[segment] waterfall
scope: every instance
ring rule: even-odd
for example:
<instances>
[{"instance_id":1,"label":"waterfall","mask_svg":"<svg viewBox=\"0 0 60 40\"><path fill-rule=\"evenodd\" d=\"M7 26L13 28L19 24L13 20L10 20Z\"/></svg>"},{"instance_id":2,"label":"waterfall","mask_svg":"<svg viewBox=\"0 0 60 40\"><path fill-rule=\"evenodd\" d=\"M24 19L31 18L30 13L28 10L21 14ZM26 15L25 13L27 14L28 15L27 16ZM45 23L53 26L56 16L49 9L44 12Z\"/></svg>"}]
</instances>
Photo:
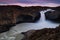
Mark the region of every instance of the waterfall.
<instances>
[{"instance_id":1,"label":"waterfall","mask_svg":"<svg viewBox=\"0 0 60 40\"><path fill-rule=\"evenodd\" d=\"M45 26L51 28L55 28L53 27L57 25L57 23L54 23L50 21L47 21L45 18L45 14L44 13L48 11L55 11L51 9L46 9L48 10L40 11L41 15L41 17L39 23L43 28Z\"/></svg>"},{"instance_id":2,"label":"waterfall","mask_svg":"<svg viewBox=\"0 0 60 40\"><path fill-rule=\"evenodd\" d=\"M46 9L48 10L40 11L41 15L41 19L40 17L41 21L40 19L41 22L47 21L45 19L45 14L44 13L48 11L55 11L51 9Z\"/></svg>"},{"instance_id":3,"label":"waterfall","mask_svg":"<svg viewBox=\"0 0 60 40\"><path fill-rule=\"evenodd\" d=\"M41 19L40 17L41 20L39 21L44 22L45 20L45 18L44 11L39 12L41 13Z\"/></svg>"},{"instance_id":4,"label":"waterfall","mask_svg":"<svg viewBox=\"0 0 60 40\"><path fill-rule=\"evenodd\" d=\"M51 9L46 9L48 10L40 11L41 16L40 21L41 22L46 22L45 18L45 14L44 13L48 11L55 11Z\"/></svg>"}]
</instances>

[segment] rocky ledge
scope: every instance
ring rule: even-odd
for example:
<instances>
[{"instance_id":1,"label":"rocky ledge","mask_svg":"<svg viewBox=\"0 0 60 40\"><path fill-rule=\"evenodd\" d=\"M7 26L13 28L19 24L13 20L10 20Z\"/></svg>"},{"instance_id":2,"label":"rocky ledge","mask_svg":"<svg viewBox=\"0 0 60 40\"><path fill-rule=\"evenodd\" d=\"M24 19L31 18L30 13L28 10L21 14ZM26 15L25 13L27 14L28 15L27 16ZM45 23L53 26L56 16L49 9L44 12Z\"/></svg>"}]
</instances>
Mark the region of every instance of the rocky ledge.
<instances>
[{"instance_id":1,"label":"rocky ledge","mask_svg":"<svg viewBox=\"0 0 60 40\"><path fill-rule=\"evenodd\" d=\"M24 36L25 37L21 40L60 40L60 26L59 26L55 28L46 28L38 30L30 30L26 32L22 32L22 33Z\"/></svg>"},{"instance_id":2,"label":"rocky ledge","mask_svg":"<svg viewBox=\"0 0 60 40\"><path fill-rule=\"evenodd\" d=\"M45 13L45 16L47 20L50 20L54 22L59 22L60 24L60 11L55 11L57 10L53 11L49 11Z\"/></svg>"},{"instance_id":3,"label":"rocky ledge","mask_svg":"<svg viewBox=\"0 0 60 40\"><path fill-rule=\"evenodd\" d=\"M40 18L41 15L40 15L40 12L39 11L36 11L37 9L34 8L34 9L32 8L32 9L28 8L28 7L22 7L17 5L2 5L0 6L0 33L5 32L5 31L8 31L12 26L15 26L16 24L18 24L18 23L24 23L24 22L32 22L32 23L38 21ZM33 10L32 9L33 9Z\"/></svg>"}]
</instances>

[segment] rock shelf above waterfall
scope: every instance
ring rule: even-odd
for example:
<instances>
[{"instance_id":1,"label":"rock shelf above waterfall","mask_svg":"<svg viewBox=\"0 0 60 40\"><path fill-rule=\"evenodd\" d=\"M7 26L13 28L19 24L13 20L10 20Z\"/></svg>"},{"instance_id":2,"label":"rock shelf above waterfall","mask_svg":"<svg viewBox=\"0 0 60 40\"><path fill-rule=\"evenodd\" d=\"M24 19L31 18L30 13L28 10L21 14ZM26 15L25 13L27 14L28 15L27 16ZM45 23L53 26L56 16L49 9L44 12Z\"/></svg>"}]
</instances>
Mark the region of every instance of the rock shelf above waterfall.
<instances>
[{"instance_id":1,"label":"rock shelf above waterfall","mask_svg":"<svg viewBox=\"0 0 60 40\"><path fill-rule=\"evenodd\" d=\"M60 11L55 11L57 10L53 11L47 11L45 14L46 19L50 20L54 22L59 22L60 24Z\"/></svg>"}]
</instances>

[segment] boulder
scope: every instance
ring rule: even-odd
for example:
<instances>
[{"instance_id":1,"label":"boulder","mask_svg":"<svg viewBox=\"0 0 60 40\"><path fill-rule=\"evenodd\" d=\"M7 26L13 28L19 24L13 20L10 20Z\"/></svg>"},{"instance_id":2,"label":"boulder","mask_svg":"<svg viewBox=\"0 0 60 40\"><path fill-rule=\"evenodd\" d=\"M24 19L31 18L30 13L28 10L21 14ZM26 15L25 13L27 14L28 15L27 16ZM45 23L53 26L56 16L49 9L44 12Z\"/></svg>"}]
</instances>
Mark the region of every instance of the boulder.
<instances>
[{"instance_id":1,"label":"boulder","mask_svg":"<svg viewBox=\"0 0 60 40\"><path fill-rule=\"evenodd\" d=\"M60 22L60 11L49 11L45 13L45 16L47 20L50 20L56 22Z\"/></svg>"}]
</instances>

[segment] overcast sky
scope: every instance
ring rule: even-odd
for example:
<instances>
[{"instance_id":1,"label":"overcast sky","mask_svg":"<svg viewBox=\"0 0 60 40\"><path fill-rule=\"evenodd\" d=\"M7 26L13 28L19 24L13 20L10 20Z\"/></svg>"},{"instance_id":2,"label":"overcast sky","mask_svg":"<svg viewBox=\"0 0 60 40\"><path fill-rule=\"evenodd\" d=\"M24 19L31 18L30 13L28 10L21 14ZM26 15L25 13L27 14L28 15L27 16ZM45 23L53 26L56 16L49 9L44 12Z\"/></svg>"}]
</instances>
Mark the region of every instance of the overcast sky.
<instances>
[{"instance_id":1,"label":"overcast sky","mask_svg":"<svg viewBox=\"0 0 60 40\"><path fill-rule=\"evenodd\" d=\"M50 4L48 3L53 4L55 5L56 3L58 5L59 4L60 6L60 0L0 0L0 4L5 4L16 3L27 4Z\"/></svg>"}]
</instances>

